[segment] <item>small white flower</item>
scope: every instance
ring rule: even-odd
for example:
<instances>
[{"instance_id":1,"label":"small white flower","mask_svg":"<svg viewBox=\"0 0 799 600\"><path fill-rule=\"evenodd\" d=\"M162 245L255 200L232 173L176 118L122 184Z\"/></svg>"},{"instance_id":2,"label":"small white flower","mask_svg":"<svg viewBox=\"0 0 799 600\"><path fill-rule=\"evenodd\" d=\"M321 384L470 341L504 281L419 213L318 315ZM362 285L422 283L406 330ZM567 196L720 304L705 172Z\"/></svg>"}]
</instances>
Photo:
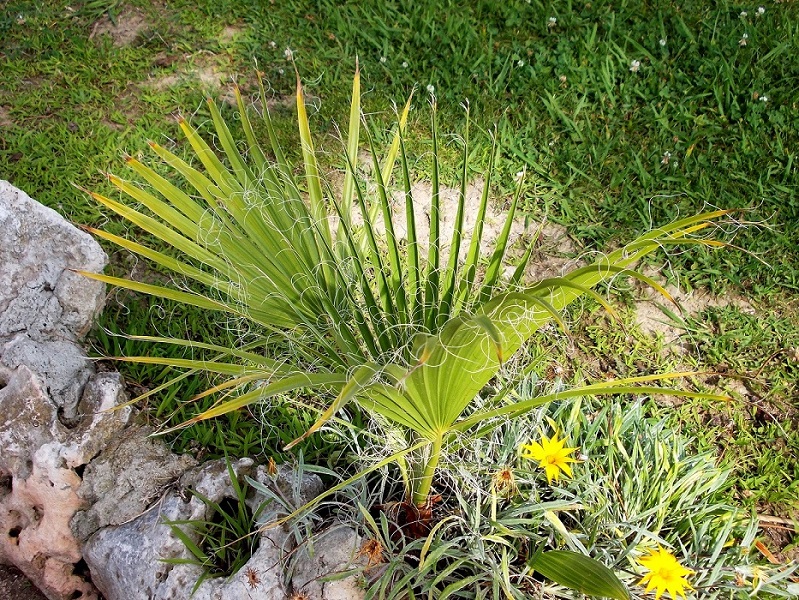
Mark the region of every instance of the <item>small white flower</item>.
<instances>
[{"instance_id":1,"label":"small white flower","mask_svg":"<svg viewBox=\"0 0 799 600\"><path fill-rule=\"evenodd\" d=\"M589 456L587 454L583 453L581 453L580 455L579 453L578 460L584 462L585 462L589 460Z\"/></svg>"},{"instance_id":2,"label":"small white flower","mask_svg":"<svg viewBox=\"0 0 799 600\"><path fill-rule=\"evenodd\" d=\"M288 47L287 47L284 52L284 55L287 60L292 60L293 58L293 51Z\"/></svg>"},{"instance_id":3,"label":"small white flower","mask_svg":"<svg viewBox=\"0 0 799 600\"><path fill-rule=\"evenodd\" d=\"M547 27L551 28L556 26L557 22L557 18L555 17L551 17L548 19L547 26Z\"/></svg>"},{"instance_id":4,"label":"small white flower","mask_svg":"<svg viewBox=\"0 0 799 600\"><path fill-rule=\"evenodd\" d=\"M523 67L525 63L524 64L524 60L520 60L522 59L518 60L517 65L519 67Z\"/></svg>"},{"instance_id":5,"label":"small white flower","mask_svg":"<svg viewBox=\"0 0 799 600\"><path fill-rule=\"evenodd\" d=\"M381 56L380 61L380 63L385 64L387 62L387 58L385 56Z\"/></svg>"},{"instance_id":6,"label":"small white flower","mask_svg":"<svg viewBox=\"0 0 799 600\"><path fill-rule=\"evenodd\" d=\"M658 43L661 47L665 47L667 42L666 43L666 39L661 38Z\"/></svg>"},{"instance_id":7,"label":"small white flower","mask_svg":"<svg viewBox=\"0 0 799 600\"><path fill-rule=\"evenodd\" d=\"M404 68L408 68L408 63L407 61L403 61L401 65L403 69Z\"/></svg>"},{"instance_id":8,"label":"small white flower","mask_svg":"<svg viewBox=\"0 0 799 600\"><path fill-rule=\"evenodd\" d=\"M749 37L747 33L744 33L738 43L742 47L746 46L748 42L748 37Z\"/></svg>"},{"instance_id":9,"label":"small white flower","mask_svg":"<svg viewBox=\"0 0 799 600\"><path fill-rule=\"evenodd\" d=\"M517 182L521 181L524 175L524 171L520 171L515 174L514 178Z\"/></svg>"},{"instance_id":10,"label":"small white flower","mask_svg":"<svg viewBox=\"0 0 799 600\"><path fill-rule=\"evenodd\" d=\"M759 16L764 14L765 13L765 9L763 6L759 6L757 10L757 15Z\"/></svg>"},{"instance_id":11,"label":"small white flower","mask_svg":"<svg viewBox=\"0 0 799 600\"><path fill-rule=\"evenodd\" d=\"M274 41L270 41L269 44L270 48L275 49L277 47L277 43Z\"/></svg>"},{"instance_id":12,"label":"small white flower","mask_svg":"<svg viewBox=\"0 0 799 600\"><path fill-rule=\"evenodd\" d=\"M555 143L554 140L553 140L548 143L548 145L551 147L553 147Z\"/></svg>"},{"instance_id":13,"label":"small white flower","mask_svg":"<svg viewBox=\"0 0 799 600\"><path fill-rule=\"evenodd\" d=\"M434 94L435 90L435 88L432 84L428 84L426 87L426 89L429 94Z\"/></svg>"},{"instance_id":14,"label":"small white flower","mask_svg":"<svg viewBox=\"0 0 799 600\"><path fill-rule=\"evenodd\" d=\"M760 101L765 103L769 101L769 99L767 95L763 95L759 97L759 99Z\"/></svg>"},{"instance_id":15,"label":"small white flower","mask_svg":"<svg viewBox=\"0 0 799 600\"><path fill-rule=\"evenodd\" d=\"M281 76L282 75L284 74L284 69L282 68L278 68L278 72Z\"/></svg>"},{"instance_id":16,"label":"small white flower","mask_svg":"<svg viewBox=\"0 0 799 600\"><path fill-rule=\"evenodd\" d=\"M661 162L661 164L666 165L668 165L670 161L671 155L670 151L666 151L663 155Z\"/></svg>"},{"instance_id":17,"label":"small white flower","mask_svg":"<svg viewBox=\"0 0 799 600\"><path fill-rule=\"evenodd\" d=\"M636 60L632 60L630 66L630 71L634 73L637 73L640 69L640 65L641 65L640 61Z\"/></svg>"},{"instance_id":18,"label":"small white flower","mask_svg":"<svg viewBox=\"0 0 799 600\"><path fill-rule=\"evenodd\" d=\"M561 75L559 78L560 83L562 84L566 84L567 82L567 76L565 75Z\"/></svg>"},{"instance_id":19,"label":"small white flower","mask_svg":"<svg viewBox=\"0 0 799 600\"><path fill-rule=\"evenodd\" d=\"M748 14L747 11L743 11L740 13L740 17L742 18L746 18Z\"/></svg>"}]
</instances>

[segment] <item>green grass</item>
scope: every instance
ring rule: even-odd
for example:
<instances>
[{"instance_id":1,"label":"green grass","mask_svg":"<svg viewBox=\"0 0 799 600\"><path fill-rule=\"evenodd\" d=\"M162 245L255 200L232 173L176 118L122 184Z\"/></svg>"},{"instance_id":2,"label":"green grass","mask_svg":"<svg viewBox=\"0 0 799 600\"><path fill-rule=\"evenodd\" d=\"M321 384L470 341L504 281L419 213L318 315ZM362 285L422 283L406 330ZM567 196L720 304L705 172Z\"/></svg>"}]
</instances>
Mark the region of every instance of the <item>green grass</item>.
<instances>
[{"instance_id":1,"label":"green grass","mask_svg":"<svg viewBox=\"0 0 799 600\"><path fill-rule=\"evenodd\" d=\"M0 175L76 223L97 226L111 218L72 185L106 191L103 171L125 174L121 155L145 151L148 138L169 146L178 136L173 116L181 112L200 125L208 119L200 85L181 75L191 68L216 66L252 92L256 60L276 98L292 94L295 75L283 52L290 46L317 108L311 128L328 132L321 146L328 168L341 168L332 119L345 116L356 55L363 72L364 108L379 137L393 123L392 102L400 104L418 86L409 147L418 177L429 175L424 138L429 115L425 86L435 86L442 131L462 132L464 114L459 105L468 98L477 132L473 154L478 164L487 162L489 132L496 124L503 150L496 196L503 202L519 169L527 167L526 211L562 223L586 250L609 246L651 226L708 205L753 208L744 218L766 224L739 230L734 243L745 250L710 252L696 248L671 260L683 286L746 294L756 303L758 318L725 308L688 323L706 366L753 377L747 396L722 407L685 404L670 413L679 427L735 465L733 480L741 502L796 514L797 368L799 313L799 199L796 194L799 106L794 92L799 82L799 4L766 4L762 17L747 3L687 1L675 6L645 1L579 3L411 1L339 3L330 1L180 0L163 9L143 0L122 3L104 0L66 5L49 0L9 0L0 15ZM666 367L649 340L629 341L599 320L575 332L582 371L594 368L584 357L595 352L615 372ZM126 302L125 311L111 304L101 324L112 331L154 335L153 327L188 327L196 336L220 342L231 338L214 316L160 306L175 319L151 319L154 305ZM220 456L226 444L231 455L262 452L277 456L277 443L264 441L261 426L248 418L233 417L219 424L199 426L181 434L174 444ZM103 35L89 39L96 21L108 8L116 19L132 4L149 22L132 44L119 48ZM174 412L189 414L182 403L209 382L195 377L154 400L150 417L157 421ZM102 353L150 353L153 347L97 333L95 343ZM313 421L313 411L295 416L277 406L267 420L283 431L301 430ZM175 374L125 365L127 377L149 389ZM291 109L274 109L281 139L296 139ZM307 458L323 455L324 439L305 449ZM449 171L457 169L453 149L443 148ZM153 85L167 76L178 76L174 86ZM237 27L231 40L220 37L226 25ZM120 258L114 266L123 272L131 267ZM633 60L641 61L638 73L629 70ZM123 231L114 221L105 229Z\"/></svg>"},{"instance_id":2,"label":"green grass","mask_svg":"<svg viewBox=\"0 0 799 600\"><path fill-rule=\"evenodd\" d=\"M799 510L799 463L796 459L799 437L796 425L798 416L795 400L799 395L799 362L795 353L799 345L799 327L788 325L777 314L769 314L768 307L763 307L765 314L749 315L732 308L707 310L700 319L692 319L690 325L694 330L692 337L706 365L720 372L744 375L743 386L727 386L733 390L733 400L726 406L715 406L689 401L679 407L673 418L690 431L699 432L699 446L717 450L725 462L732 465L735 474L738 499L742 503L778 511L787 507L789 513Z\"/></svg>"}]
</instances>

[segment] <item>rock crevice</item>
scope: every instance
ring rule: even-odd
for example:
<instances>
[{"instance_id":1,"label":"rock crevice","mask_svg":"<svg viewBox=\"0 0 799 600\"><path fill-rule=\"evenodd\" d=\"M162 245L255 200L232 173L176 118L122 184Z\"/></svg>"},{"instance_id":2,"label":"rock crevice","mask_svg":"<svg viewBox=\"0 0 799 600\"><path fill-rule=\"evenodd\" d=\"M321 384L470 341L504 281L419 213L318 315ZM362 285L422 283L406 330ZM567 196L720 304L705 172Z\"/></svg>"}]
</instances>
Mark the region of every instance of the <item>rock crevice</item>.
<instances>
[{"instance_id":1,"label":"rock crevice","mask_svg":"<svg viewBox=\"0 0 799 600\"><path fill-rule=\"evenodd\" d=\"M162 441L150 437L151 429L134 424L134 412L129 406L120 374L96 371L80 344L106 300L104 286L74 271L101 272L107 257L93 239L6 182L0 180L0 564L11 564L21 571L51 600L118 600L204 600L285 600L293 588L283 569L285 555L294 548L296 538L280 526L260 533L260 542L245 567L233 576L207 579L190 595L203 570L198 564L170 564L163 559L190 559L190 552L165 520L210 519L212 509L187 490L194 489L213 502L236 498L223 460L197 466L195 458L173 455ZM353 555L359 538L349 529L330 538L335 546L350 543L344 556L324 547L324 538L293 586L309 590L308 600L362 599L351 578L314 587L314 577L331 572ZM290 469L282 467L275 477L249 459L241 459L232 465L237 478L249 477L285 496L298 489L297 507L322 491L320 479L311 475L298 482ZM253 513L268 497L253 489L246 501ZM271 503L259 517L264 522L274 517L278 509ZM199 544L198 534L189 532Z\"/></svg>"}]
</instances>

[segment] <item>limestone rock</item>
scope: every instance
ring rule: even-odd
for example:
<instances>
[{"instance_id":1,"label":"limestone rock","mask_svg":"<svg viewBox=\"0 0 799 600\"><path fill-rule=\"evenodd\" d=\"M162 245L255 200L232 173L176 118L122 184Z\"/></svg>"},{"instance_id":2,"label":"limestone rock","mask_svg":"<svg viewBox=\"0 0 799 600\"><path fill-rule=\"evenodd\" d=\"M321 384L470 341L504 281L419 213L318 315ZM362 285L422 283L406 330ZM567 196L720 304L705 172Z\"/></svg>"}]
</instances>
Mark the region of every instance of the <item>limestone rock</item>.
<instances>
[{"instance_id":1,"label":"limestone rock","mask_svg":"<svg viewBox=\"0 0 799 600\"><path fill-rule=\"evenodd\" d=\"M82 349L68 340L38 341L23 333L19 333L6 343L0 345L0 365L13 370L23 365L41 378L50 399L59 410L59 417L67 424L77 417L76 409L85 385L95 369Z\"/></svg>"},{"instance_id":2,"label":"limestone rock","mask_svg":"<svg viewBox=\"0 0 799 600\"><path fill-rule=\"evenodd\" d=\"M217 503L226 498L236 499L224 461L215 461L189 471L181 478L179 483L148 511L134 520L117 527L104 527L91 536L84 547L84 557L91 570L93 581L107 600L229 600L247 598L254 600L286 600L282 562L284 554L291 550L293 540L284 529L277 527L266 530L258 537L258 547L246 565L232 577L206 579L191 596L192 589L203 572L198 565L165 563L163 559L188 559L192 556L165 521L210 519L212 510L188 491L188 487L195 490ZM281 468L274 482L262 466L256 468L252 460L242 459L232 465L237 478L242 479L246 475L284 496L286 490L296 490L296 504L321 492L321 481L315 476L307 476L300 482L293 482L290 471ZM263 494L251 489L247 503L252 509L268 499ZM265 512L268 519L279 511L270 504ZM198 544L199 535L185 527L185 532Z\"/></svg>"},{"instance_id":3,"label":"limestone rock","mask_svg":"<svg viewBox=\"0 0 799 600\"><path fill-rule=\"evenodd\" d=\"M22 331L37 341L59 339L77 341L87 333L95 316L104 304L104 285L74 273L71 269L101 272L107 261L107 257L98 244L88 235L70 224L54 211L34 201L26 194L5 181L0 180L0 341Z\"/></svg>"},{"instance_id":4,"label":"limestone rock","mask_svg":"<svg viewBox=\"0 0 799 600\"><path fill-rule=\"evenodd\" d=\"M300 550L292 580L292 589L310 600L362 600L365 596L365 590L359 583L359 579L356 574L340 579L326 581L322 579L362 566L365 560L358 556L362 541L359 535L351 528L342 525L333 527L322 533L318 534Z\"/></svg>"},{"instance_id":5,"label":"limestone rock","mask_svg":"<svg viewBox=\"0 0 799 600\"><path fill-rule=\"evenodd\" d=\"M79 543L70 530L70 519L85 503L78 493L83 468L129 421L131 410L107 411L126 399L120 375L107 373L95 375L92 364L76 343L85 335L104 301L104 285L74 273L71 269L100 271L106 263L106 255L92 238L6 182L0 180L0 534L0 563L14 564L51 599L96 599L97 591L86 578Z\"/></svg>"},{"instance_id":6,"label":"limestone rock","mask_svg":"<svg viewBox=\"0 0 799 600\"><path fill-rule=\"evenodd\" d=\"M12 370L3 367L0 375L0 439L0 533L0 562L11 563L25 573L51 599L93 599L97 597L95 588L80 575L82 560L80 545L70 529L70 521L77 510L83 508L84 500L77 494L81 481L80 470L126 425L131 413L129 408L109 412L125 397L119 374L105 373L93 376L87 384L77 408L81 418L69 428L59 420L58 409L49 397L43 381L24 365Z\"/></svg>"},{"instance_id":7,"label":"limestone rock","mask_svg":"<svg viewBox=\"0 0 799 600\"><path fill-rule=\"evenodd\" d=\"M146 427L133 427L128 429L99 454L85 469L79 493L89 508L76 514L71 523L74 535L82 542L99 529L111 525L118 526L134 519L144 513L154 502L162 496L168 486L173 483L190 468L196 465L196 460L187 455L178 456L172 453L161 440L149 437L153 430Z\"/></svg>"}]
</instances>

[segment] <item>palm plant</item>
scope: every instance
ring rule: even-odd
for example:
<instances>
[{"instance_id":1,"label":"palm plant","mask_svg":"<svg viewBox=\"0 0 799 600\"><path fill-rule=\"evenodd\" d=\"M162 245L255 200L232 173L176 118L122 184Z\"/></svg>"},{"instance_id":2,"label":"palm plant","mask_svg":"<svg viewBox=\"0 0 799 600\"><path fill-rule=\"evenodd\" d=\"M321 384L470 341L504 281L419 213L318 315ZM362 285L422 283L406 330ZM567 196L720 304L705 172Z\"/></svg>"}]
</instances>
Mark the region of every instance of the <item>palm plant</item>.
<instances>
[{"instance_id":1,"label":"palm plant","mask_svg":"<svg viewBox=\"0 0 799 600\"><path fill-rule=\"evenodd\" d=\"M408 448L394 457L405 477L411 502L421 509L429 505L431 488L442 451L458 433L527 411L555 398L624 393L677 393L654 386L651 382L681 374L635 378L595 384L521 402L506 403L504 392L480 410L473 409L473 400L516 351L550 319L563 326L560 312L579 297L592 297L613 313L611 306L592 288L620 276L633 276L669 296L660 285L630 267L657 249L680 243L721 244L694 236L726 212L715 211L680 220L647 233L628 245L566 275L526 286L522 278L533 248L531 243L508 280L501 277L511 228L520 197L516 192L500 235L487 256L481 248L482 224L487 208L494 158L488 168L472 239L464 239L469 146L468 129L463 145L457 214L447 245L441 227L441 190L435 104L432 113L432 198L429 239L418 240L404 131L411 99L401 112L391 145L382 164L368 131L364 133L372 155L374 180L370 189L358 176L358 152L361 142L360 80L356 69L344 156L346 171L341 196L325 192L315 152L301 84L297 81L297 113L302 154L301 177L280 148L264 97L262 118L268 139L265 149L258 142L253 124L239 91L235 91L244 143L239 144L212 100L208 103L222 159L184 119L179 124L205 172L152 142L154 152L183 178L191 194L132 157L126 163L148 184L147 188L109 174L110 183L148 210L134 208L93 192L92 197L182 254L182 259L103 231L92 232L203 286L205 292L187 291L86 272L86 276L117 286L232 315L255 324L264 334L258 341L236 349L186 340L149 337L141 339L207 350L215 354L210 360L136 357L124 359L216 373L228 379L200 395L219 394L218 403L180 426L209 419L287 391L315 389L333 399L329 407L303 437L313 434L350 401L367 414L377 414L408 430ZM395 231L390 185L397 161L408 238L403 244ZM352 217L354 210L362 214L362 226ZM465 262L459 262L462 245L466 251Z\"/></svg>"}]
</instances>

